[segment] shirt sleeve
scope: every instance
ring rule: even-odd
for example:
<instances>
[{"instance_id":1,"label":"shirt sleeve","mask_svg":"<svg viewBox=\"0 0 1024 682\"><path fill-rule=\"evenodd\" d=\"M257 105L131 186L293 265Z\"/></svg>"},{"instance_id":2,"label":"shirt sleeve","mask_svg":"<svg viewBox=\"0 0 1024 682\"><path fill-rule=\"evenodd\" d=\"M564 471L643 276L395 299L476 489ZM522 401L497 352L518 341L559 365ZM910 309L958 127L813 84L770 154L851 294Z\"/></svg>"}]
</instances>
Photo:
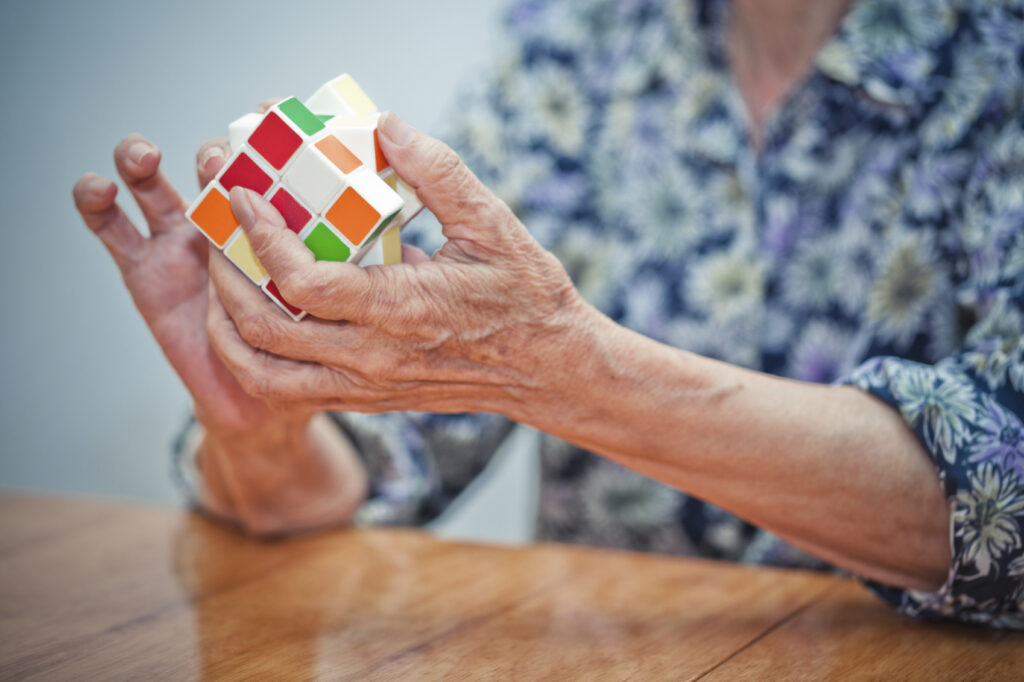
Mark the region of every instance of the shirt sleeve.
<instances>
[{"instance_id":1,"label":"shirt sleeve","mask_svg":"<svg viewBox=\"0 0 1024 682\"><path fill-rule=\"evenodd\" d=\"M967 189L964 220L958 240L965 274L955 293L960 314L975 321L968 326L963 348L931 366L893 357L872 358L843 381L868 391L896 409L913 429L934 463L950 509L952 562L945 583L934 592L903 590L868 582L869 586L903 613L914 616L945 618L1003 627L1024 628L1024 372L1024 137L1020 118L1008 126L978 164Z\"/></svg>"},{"instance_id":2,"label":"shirt sleeve","mask_svg":"<svg viewBox=\"0 0 1024 682\"><path fill-rule=\"evenodd\" d=\"M349 439L367 470L370 486L369 498L356 513L356 524L420 525L435 519L482 471L516 424L501 415L485 414L443 415L399 412L380 415L364 415L353 413L329 413L333 420ZM206 511L203 500L203 475L197 457L204 435L203 427L190 415L175 439L172 450L172 475L188 505L200 511Z\"/></svg>"},{"instance_id":3,"label":"shirt sleeve","mask_svg":"<svg viewBox=\"0 0 1024 682\"><path fill-rule=\"evenodd\" d=\"M385 524L422 525L438 517L486 466L514 426L514 422L500 415L490 414L443 415L424 413L401 412L376 415L349 413L333 413L332 417L346 434L365 465L370 483L369 497L357 512L356 524Z\"/></svg>"}]
</instances>

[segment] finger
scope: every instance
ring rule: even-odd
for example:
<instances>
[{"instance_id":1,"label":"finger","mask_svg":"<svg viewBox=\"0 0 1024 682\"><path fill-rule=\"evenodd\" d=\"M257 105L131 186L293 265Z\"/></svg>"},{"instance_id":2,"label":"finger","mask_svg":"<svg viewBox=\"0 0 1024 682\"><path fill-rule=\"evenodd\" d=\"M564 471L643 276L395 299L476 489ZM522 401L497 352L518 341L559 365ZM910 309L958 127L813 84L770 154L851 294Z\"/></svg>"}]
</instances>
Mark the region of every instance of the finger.
<instances>
[{"instance_id":1,"label":"finger","mask_svg":"<svg viewBox=\"0 0 1024 682\"><path fill-rule=\"evenodd\" d=\"M283 100L279 97L271 97L261 101L257 107L257 112L262 114L267 112L268 110Z\"/></svg>"},{"instance_id":2,"label":"finger","mask_svg":"<svg viewBox=\"0 0 1024 682\"><path fill-rule=\"evenodd\" d=\"M346 371L333 370L318 363L298 361L255 348L247 343L215 289L211 285L207 329L212 345L219 358L249 395L281 407L319 411L333 407L365 412L377 412L399 409L434 409L445 412L465 412L477 407L489 405L479 383L473 381L459 382L448 379L436 380L416 378L400 364L388 368L375 361L381 358L363 355L364 361ZM331 347L336 347L336 338L331 337Z\"/></svg>"},{"instance_id":3,"label":"finger","mask_svg":"<svg viewBox=\"0 0 1024 682\"><path fill-rule=\"evenodd\" d=\"M418 131L392 112L386 112L380 119L379 127L381 147L390 164L402 179L416 190L418 196L439 220L448 238L467 238L475 241L486 237L501 239L521 227L511 210L486 187L465 165L454 151L445 144Z\"/></svg>"},{"instance_id":4,"label":"finger","mask_svg":"<svg viewBox=\"0 0 1024 682\"><path fill-rule=\"evenodd\" d=\"M342 322L326 321L310 315L299 324L293 323L260 291L255 288L222 254L216 253L210 257L210 276L219 301L234 324L238 334L249 346L286 358L320 364L353 372L379 384L411 381L423 378L424 372L410 361L409 348L393 348L394 340L379 334L373 328Z\"/></svg>"},{"instance_id":5,"label":"finger","mask_svg":"<svg viewBox=\"0 0 1024 682\"><path fill-rule=\"evenodd\" d=\"M279 212L261 196L247 189L235 186L230 193L232 210L246 233L254 251L287 301L322 319L366 322L370 320L367 310L367 301L384 289L378 282L386 268L373 268L376 272L372 277L369 269L360 268L351 264L326 261L317 262L309 249L304 246L295 233L288 229Z\"/></svg>"},{"instance_id":6,"label":"finger","mask_svg":"<svg viewBox=\"0 0 1024 682\"><path fill-rule=\"evenodd\" d=\"M279 357L250 346L242 339L219 299L212 285L209 289L209 301L207 317L207 333L215 353L249 395L255 398L284 404L295 401L323 398L331 393L323 389L330 370L324 367Z\"/></svg>"},{"instance_id":7,"label":"finger","mask_svg":"<svg viewBox=\"0 0 1024 682\"><path fill-rule=\"evenodd\" d=\"M149 226L151 234L158 234L176 227L186 228L183 216L187 205L181 196L162 172L159 167L161 156L160 150L151 142L139 134L131 134L122 140L114 150L115 165L120 176L132 194L140 208Z\"/></svg>"},{"instance_id":8,"label":"finger","mask_svg":"<svg viewBox=\"0 0 1024 682\"><path fill-rule=\"evenodd\" d=\"M374 413L412 410L439 413L457 413L478 412L482 410L501 411L495 400L481 397L480 387L470 384L419 382L409 382L397 388L380 389L374 386L364 387L354 382L344 383L344 391L338 387L331 396L309 398L290 402L288 407L305 410Z\"/></svg>"},{"instance_id":9,"label":"finger","mask_svg":"<svg viewBox=\"0 0 1024 682\"><path fill-rule=\"evenodd\" d=\"M317 356L316 350L322 346L325 338L339 324L308 317L300 324L295 324L261 291L252 285L244 275L220 253L211 254L210 265L210 276L218 298L244 341L254 348L293 359L315 361L324 359ZM331 340L332 349L338 345L339 339L333 334Z\"/></svg>"},{"instance_id":10,"label":"finger","mask_svg":"<svg viewBox=\"0 0 1024 682\"><path fill-rule=\"evenodd\" d=\"M430 256L425 253L421 248L407 244L402 244L402 263L414 265L420 263L430 261Z\"/></svg>"},{"instance_id":11,"label":"finger","mask_svg":"<svg viewBox=\"0 0 1024 682\"><path fill-rule=\"evenodd\" d=\"M224 137L207 140L200 147L196 154L197 175L201 190L209 183L223 167L231 153L228 139Z\"/></svg>"},{"instance_id":12,"label":"finger","mask_svg":"<svg viewBox=\"0 0 1024 682\"><path fill-rule=\"evenodd\" d=\"M126 271L139 261L146 246L146 240L116 202L117 184L94 173L86 173L75 183L73 194L76 208L91 231L98 236L108 250L121 270Z\"/></svg>"}]
</instances>

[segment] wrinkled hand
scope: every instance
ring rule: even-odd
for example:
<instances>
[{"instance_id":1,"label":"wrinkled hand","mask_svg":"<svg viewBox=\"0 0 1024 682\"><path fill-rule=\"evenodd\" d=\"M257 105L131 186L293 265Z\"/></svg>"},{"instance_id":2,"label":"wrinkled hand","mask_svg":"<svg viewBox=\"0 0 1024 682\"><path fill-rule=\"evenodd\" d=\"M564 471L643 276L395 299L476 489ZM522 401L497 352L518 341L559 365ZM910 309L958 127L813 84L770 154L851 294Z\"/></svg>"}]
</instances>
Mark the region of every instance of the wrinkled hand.
<instances>
[{"instance_id":1,"label":"wrinkled hand","mask_svg":"<svg viewBox=\"0 0 1024 682\"><path fill-rule=\"evenodd\" d=\"M255 193L235 187L231 194L232 206L259 257L287 300L314 315L293 323L219 253L212 253L209 267L216 294L211 296L207 329L215 351L249 394L283 408L327 409L372 412L407 409L447 412L478 411L515 412L514 405L533 400L558 373L552 363L566 363L561 350L590 314L559 261L532 238L510 209L490 192L446 145L412 129L392 113L382 118L380 141L387 160L441 222L447 242L433 257L405 248L405 264L362 268L346 263L317 262L269 203Z\"/></svg>"},{"instance_id":2,"label":"wrinkled hand","mask_svg":"<svg viewBox=\"0 0 1024 682\"><path fill-rule=\"evenodd\" d=\"M186 202L160 170L161 151L153 144L138 134L128 136L117 145L114 154L116 169L142 211L150 233L144 237L116 201L118 185L92 172L79 178L72 191L76 206L87 226L101 239L117 265L137 307L164 352L194 398L198 412L205 421L239 431L264 422L276 413L265 403L246 393L213 351L205 330L208 302L208 242L185 217ZM226 139L216 139L201 146L196 158L200 186L204 186L221 169L229 153Z\"/></svg>"}]
</instances>

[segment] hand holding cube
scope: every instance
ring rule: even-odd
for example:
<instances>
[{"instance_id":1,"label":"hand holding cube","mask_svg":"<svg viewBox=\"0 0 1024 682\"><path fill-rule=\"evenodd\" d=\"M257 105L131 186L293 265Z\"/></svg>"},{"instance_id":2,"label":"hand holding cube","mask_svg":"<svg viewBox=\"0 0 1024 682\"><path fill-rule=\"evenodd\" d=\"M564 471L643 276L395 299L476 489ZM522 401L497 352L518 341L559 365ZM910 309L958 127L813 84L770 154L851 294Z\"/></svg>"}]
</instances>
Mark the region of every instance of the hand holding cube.
<instances>
[{"instance_id":1,"label":"hand holding cube","mask_svg":"<svg viewBox=\"0 0 1024 682\"><path fill-rule=\"evenodd\" d=\"M523 400L547 400L565 386L547 394L546 383L566 366L564 340L581 334L577 326L590 324L592 310L582 302L561 264L531 237L506 204L493 195L446 145L408 127L395 114L385 114L380 125L381 144L394 169L412 185L441 224L447 241L429 260L387 268L353 268L345 264L316 260L262 194L235 189L231 201L254 250L286 298L312 314L301 324L292 324L259 299L263 298L224 258L211 259L211 276L218 295L211 300L209 334L216 351L249 392L284 407L371 412L408 409L446 412L487 410L510 413Z\"/></svg>"},{"instance_id":2,"label":"hand holding cube","mask_svg":"<svg viewBox=\"0 0 1024 682\"><path fill-rule=\"evenodd\" d=\"M228 193L236 185L262 194L281 212L288 227L299 236L317 259L362 264L382 264L400 262L400 241L397 230L420 208L415 196L387 166L376 133L379 112L350 76L344 75L322 86L307 102L318 114L292 97L276 104L265 115L249 114L232 123L229 128L234 155L186 212L192 222L244 273L297 321L305 313L287 302L255 256L229 204ZM378 242L392 226L387 238Z\"/></svg>"}]
</instances>

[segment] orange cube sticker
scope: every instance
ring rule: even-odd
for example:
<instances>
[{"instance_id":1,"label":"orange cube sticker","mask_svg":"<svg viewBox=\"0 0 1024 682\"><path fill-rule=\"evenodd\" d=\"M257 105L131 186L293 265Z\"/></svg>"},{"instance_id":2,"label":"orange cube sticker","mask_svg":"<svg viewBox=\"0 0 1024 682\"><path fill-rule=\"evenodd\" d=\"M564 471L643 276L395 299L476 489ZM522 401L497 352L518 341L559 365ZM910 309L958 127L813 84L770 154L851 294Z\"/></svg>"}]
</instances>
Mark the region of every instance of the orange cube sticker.
<instances>
[{"instance_id":1,"label":"orange cube sticker","mask_svg":"<svg viewBox=\"0 0 1024 682\"><path fill-rule=\"evenodd\" d=\"M325 216L351 243L358 246L365 240L382 216L356 191L350 187L345 190L334 204L330 207Z\"/></svg>"},{"instance_id":2,"label":"orange cube sticker","mask_svg":"<svg viewBox=\"0 0 1024 682\"><path fill-rule=\"evenodd\" d=\"M361 163L357 157L339 140L331 134L316 142L316 148L322 152L330 161L344 173L349 173L359 167Z\"/></svg>"},{"instance_id":3,"label":"orange cube sticker","mask_svg":"<svg viewBox=\"0 0 1024 682\"><path fill-rule=\"evenodd\" d=\"M207 195L193 211L189 217L199 228L205 234L219 247L223 247L239 225L238 221L231 210L229 199L216 188L211 188Z\"/></svg>"}]
</instances>

